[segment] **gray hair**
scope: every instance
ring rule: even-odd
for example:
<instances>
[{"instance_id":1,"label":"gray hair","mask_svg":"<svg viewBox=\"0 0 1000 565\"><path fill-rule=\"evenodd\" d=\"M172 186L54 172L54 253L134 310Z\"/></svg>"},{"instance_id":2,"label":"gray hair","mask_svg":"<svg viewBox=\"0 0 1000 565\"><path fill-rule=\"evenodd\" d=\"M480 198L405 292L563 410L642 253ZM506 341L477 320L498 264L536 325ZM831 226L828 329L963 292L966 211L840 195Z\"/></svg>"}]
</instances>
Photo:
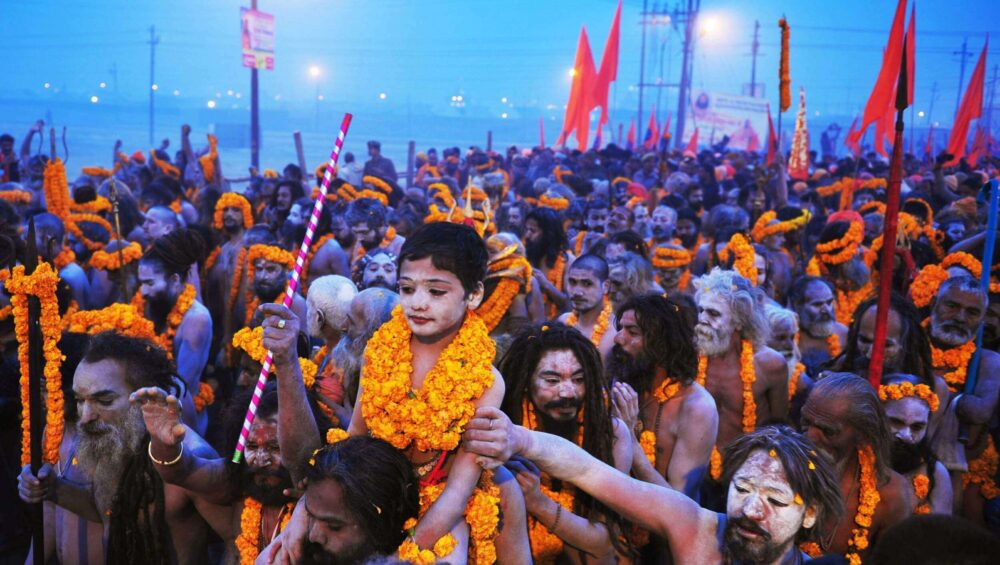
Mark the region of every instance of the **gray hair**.
<instances>
[{"instance_id":1,"label":"gray hair","mask_svg":"<svg viewBox=\"0 0 1000 565\"><path fill-rule=\"evenodd\" d=\"M694 281L696 291L695 300L700 301L701 297L709 293L717 293L725 298L730 308L735 327L740 333L743 339L750 340L756 348L766 346L770 333L767 317L757 299L757 294L750 281L731 270L725 270L715 267L708 273L700 277Z\"/></svg>"},{"instance_id":2,"label":"gray hair","mask_svg":"<svg viewBox=\"0 0 1000 565\"><path fill-rule=\"evenodd\" d=\"M309 334L314 337L322 337L322 327L326 325L337 330L341 330L346 326L347 316L350 309L351 302L358 293L357 288L351 280L339 275L327 275L312 281L309 287L307 297L307 324Z\"/></svg>"},{"instance_id":3,"label":"gray hair","mask_svg":"<svg viewBox=\"0 0 1000 565\"><path fill-rule=\"evenodd\" d=\"M980 297L982 305L984 309L988 306L988 293L983 290L979 280L970 275L960 275L950 277L941 284L935 296L935 299L941 296L950 289L955 288L960 291L974 293Z\"/></svg>"},{"instance_id":4,"label":"gray hair","mask_svg":"<svg viewBox=\"0 0 1000 565\"><path fill-rule=\"evenodd\" d=\"M633 294L641 294L652 289L655 276L655 274L651 263L640 255L630 252L626 252L609 261L609 268L622 267L625 273L624 281L627 288L631 289Z\"/></svg>"}]
</instances>

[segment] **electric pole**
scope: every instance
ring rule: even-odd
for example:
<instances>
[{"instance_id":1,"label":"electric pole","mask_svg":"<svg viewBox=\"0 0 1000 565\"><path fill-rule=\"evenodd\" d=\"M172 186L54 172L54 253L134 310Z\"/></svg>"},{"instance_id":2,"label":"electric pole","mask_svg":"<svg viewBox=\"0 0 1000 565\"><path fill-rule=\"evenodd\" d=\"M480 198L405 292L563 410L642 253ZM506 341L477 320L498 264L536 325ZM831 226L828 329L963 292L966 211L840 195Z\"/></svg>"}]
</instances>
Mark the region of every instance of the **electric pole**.
<instances>
[{"instance_id":1,"label":"electric pole","mask_svg":"<svg viewBox=\"0 0 1000 565\"><path fill-rule=\"evenodd\" d=\"M159 42L159 38L155 33L155 26L151 25L149 29L150 35L149 41L150 51L150 68L149 91L149 142L152 147L154 143L154 132L155 100L155 54L156 46Z\"/></svg>"},{"instance_id":2,"label":"electric pole","mask_svg":"<svg viewBox=\"0 0 1000 565\"><path fill-rule=\"evenodd\" d=\"M937 82L935 80L932 86L932 91L928 110L927 115L927 120L929 124L933 125L933 118L932 120L934 106L936 99Z\"/></svg>"},{"instance_id":3,"label":"electric pole","mask_svg":"<svg viewBox=\"0 0 1000 565\"><path fill-rule=\"evenodd\" d=\"M675 128L674 142L676 147L680 147L685 123L685 111L687 107L692 71L694 31L695 23L700 5L700 0L688 0L684 22L685 26L682 65L678 97L677 118Z\"/></svg>"},{"instance_id":4,"label":"electric pole","mask_svg":"<svg viewBox=\"0 0 1000 565\"><path fill-rule=\"evenodd\" d=\"M250 118L251 122L250 126L251 132L251 164L253 168L259 170L259 150L260 146L259 139L259 110L258 87L258 70L256 64L251 70L251 86L250 90L251 100L251 114ZM257 7L257 0L252 0L251 5L251 9L256 11Z\"/></svg>"},{"instance_id":5,"label":"electric pole","mask_svg":"<svg viewBox=\"0 0 1000 565\"><path fill-rule=\"evenodd\" d=\"M636 121L640 128L643 122L643 92L645 80L644 68L645 64L646 41L648 8L648 0L643 0L643 7L641 24L642 28L642 32L640 58L640 74L638 82L639 95L638 96L638 116Z\"/></svg>"},{"instance_id":6,"label":"electric pole","mask_svg":"<svg viewBox=\"0 0 1000 565\"><path fill-rule=\"evenodd\" d=\"M756 88L756 65L759 48L759 38L758 40L760 25L759 20L755 20L754 35L752 45L752 57L750 95L752 97L757 97Z\"/></svg>"},{"instance_id":7,"label":"electric pole","mask_svg":"<svg viewBox=\"0 0 1000 565\"><path fill-rule=\"evenodd\" d=\"M967 44L968 38L964 38L961 51L953 52L953 55L959 55L960 59L960 74L956 101L955 116L957 115L960 105L963 92L964 78L966 59L973 54L967 50Z\"/></svg>"},{"instance_id":8,"label":"electric pole","mask_svg":"<svg viewBox=\"0 0 1000 565\"><path fill-rule=\"evenodd\" d=\"M997 86L998 76L998 69L997 65L994 65L993 72L993 76L990 82L990 86L988 100L988 105L985 111L985 129L987 133L987 138L988 142L987 149L987 154L992 155L992 117L995 91Z\"/></svg>"}]
</instances>

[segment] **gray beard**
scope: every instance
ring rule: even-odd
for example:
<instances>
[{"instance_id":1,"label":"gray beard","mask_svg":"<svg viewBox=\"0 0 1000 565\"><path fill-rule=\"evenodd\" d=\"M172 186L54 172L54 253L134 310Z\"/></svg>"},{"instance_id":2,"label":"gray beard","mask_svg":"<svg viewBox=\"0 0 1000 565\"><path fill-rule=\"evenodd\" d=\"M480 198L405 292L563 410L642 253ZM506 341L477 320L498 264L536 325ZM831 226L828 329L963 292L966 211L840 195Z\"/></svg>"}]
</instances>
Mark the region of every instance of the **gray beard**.
<instances>
[{"instance_id":1,"label":"gray beard","mask_svg":"<svg viewBox=\"0 0 1000 565\"><path fill-rule=\"evenodd\" d=\"M945 345L952 347L956 347L962 345L971 340L975 336L964 330L956 330L946 329L943 324L939 322L932 317L930 334L933 339Z\"/></svg>"},{"instance_id":2,"label":"gray beard","mask_svg":"<svg viewBox=\"0 0 1000 565\"><path fill-rule=\"evenodd\" d=\"M77 424L79 436L77 451L77 459L81 468L92 481L96 500L100 509L108 509L120 483L122 472L130 460L140 452L142 439L147 435L141 409L138 405L131 405L126 415L119 421L111 424L98 422L97 428L107 432L99 433L87 432L85 427Z\"/></svg>"},{"instance_id":3,"label":"gray beard","mask_svg":"<svg viewBox=\"0 0 1000 565\"><path fill-rule=\"evenodd\" d=\"M711 357L722 355L729 349L730 345L731 334L722 335L711 328L702 324L698 324L695 329L695 335L696 347L701 354Z\"/></svg>"},{"instance_id":4,"label":"gray beard","mask_svg":"<svg viewBox=\"0 0 1000 565\"><path fill-rule=\"evenodd\" d=\"M818 338L826 338L833 334L836 326L836 321L832 319L824 322L817 322L812 324L807 327L807 332L811 337Z\"/></svg>"}]
</instances>

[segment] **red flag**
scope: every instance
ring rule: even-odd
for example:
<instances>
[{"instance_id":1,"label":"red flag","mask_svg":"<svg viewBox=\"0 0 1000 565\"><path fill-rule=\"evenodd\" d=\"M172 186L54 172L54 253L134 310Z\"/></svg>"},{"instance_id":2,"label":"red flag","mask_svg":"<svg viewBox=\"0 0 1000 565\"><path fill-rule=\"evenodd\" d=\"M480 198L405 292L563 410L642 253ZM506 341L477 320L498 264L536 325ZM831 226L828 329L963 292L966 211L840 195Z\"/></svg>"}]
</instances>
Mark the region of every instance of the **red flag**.
<instances>
[{"instance_id":1,"label":"red flag","mask_svg":"<svg viewBox=\"0 0 1000 565\"><path fill-rule=\"evenodd\" d=\"M895 108L895 88L890 105L885 114L876 121L874 150L884 157L889 158L889 155L885 147L885 141L892 142L892 132L894 132Z\"/></svg>"},{"instance_id":2,"label":"red flag","mask_svg":"<svg viewBox=\"0 0 1000 565\"><path fill-rule=\"evenodd\" d=\"M633 151L636 146L636 139L635 120L636 119L632 118L627 136L625 147L626 150Z\"/></svg>"},{"instance_id":3,"label":"red flag","mask_svg":"<svg viewBox=\"0 0 1000 565\"><path fill-rule=\"evenodd\" d=\"M540 148L545 149L545 141L544 122L544 118L540 117L539 120Z\"/></svg>"},{"instance_id":4,"label":"red flag","mask_svg":"<svg viewBox=\"0 0 1000 565\"><path fill-rule=\"evenodd\" d=\"M698 148L698 144L699 130L696 126L688 144L683 153L685 155L697 156Z\"/></svg>"},{"instance_id":5,"label":"red flag","mask_svg":"<svg viewBox=\"0 0 1000 565\"><path fill-rule=\"evenodd\" d=\"M620 0L618 5L605 46L593 90L593 105L601 107L601 115L599 123L608 123L608 94L611 82L616 81L619 55L620 19L622 4Z\"/></svg>"},{"instance_id":6,"label":"red flag","mask_svg":"<svg viewBox=\"0 0 1000 565\"><path fill-rule=\"evenodd\" d=\"M771 166L774 162L778 141L769 107L769 104L767 112L768 116L768 135L766 159L765 162L766 166Z\"/></svg>"},{"instance_id":7,"label":"red flag","mask_svg":"<svg viewBox=\"0 0 1000 565\"><path fill-rule=\"evenodd\" d=\"M929 160L933 160L934 155L933 140L933 132L934 128L932 123L928 131L928 136L925 148L925 158Z\"/></svg>"},{"instance_id":8,"label":"red flag","mask_svg":"<svg viewBox=\"0 0 1000 565\"><path fill-rule=\"evenodd\" d=\"M893 107L895 86L898 79L904 45L904 27L906 0L899 0L891 29L887 46L883 54L882 66L864 111L860 128L854 133L855 141L860 139L869 125L882 117L886 111Z\"/></svg>"},{"instance_id":9,"label":"red flag","mask_svg":"<svg viewBox=\"0 0 1000 565\"><path fill-rule=\"evenodd\" d=\"M655 117L655 105L650 114L650 118L644 138L644 149L651 150L655 149L659 136L659 132Z\"/></svg>"},{"instance_id":10,"label":"red flag","mask_svg":"<svg viewBox=\"0 0 1000 565\"><path fill-rule=\"evenodd\" d=\"M861 153L859 141L854 139L854 136L858 122L859 117L856 115L845 137L844 145L850 149L856 157Z\"/></svg>"},{"instance_id":11,"label":"red flag","mask_svg":"<svg viewBox=\"0 0 1000 565\"><path fill-rule=\"evenodd\" d=\"M987 140L985 131L982 127L977 126L970 153L967 158L970 166L974 167L977 165L979 158L987 151Z\"/></svg>"},{"instance_id":12,"label":"red flag","mask_svg":"<svg viewBox=\"0 0 1000 565\"><path fill-rule=\"evenodd\" d=\"M905 41L907 72L907 101L909 106L912 106L914 98L915 72L915 8L916 4L915 1L911 8L911 15Z\"/></svg>"},{"instance_id":13,"label":"red flag","mask_svg":"<svg viewBox=\"0 0 1000 565\"><path fill-rule=\"evenodd\" d=\"M800 180L808 180L809 174L809 138L807 126L805 97L804 88L800 88L800 102L790 156L788 163L789 177Z\"/></svg>"},{"instance_id":14,"label":"red flag","mask_svg":"<svg viewBox=\"0 0 1000 565\"><path fill-rule=\"evenodd\" d=\"M575 130L579 148L585 151L589 128L589 112L592 107L590 91L592 87L595 75L594 64L585 27L583 27L580 33L574 66L572 72L573 77L569 100L567 106L560 140L565 141L569 134Z\"/></svg>"},{"instance_id":15,"label":"red flag","mask_svg":"<svg viewBox=\"0 0 1000 565\"><path fill-rule=\"evenodd\" d=\"M670 129L671 119L671 115L668 111L668 115L662 129L660 137L663 143L668 143L671 138Z\"/></svg>"},{"instance_id":16,"label":"red flag","mask_svg":"<svg viewBox=\"0 0 1000 565\"><path fill-rule=\"evenodd\" d=\"M988 45L988 37L982 51L967 88L963 96L961 105L954 122L949 139L947 151L955 157L944 166L956 164L966 153L966 143L971 121L978 118L982 115L983 92L985 73L985 68Z\"/></svg>"}]
</instances>

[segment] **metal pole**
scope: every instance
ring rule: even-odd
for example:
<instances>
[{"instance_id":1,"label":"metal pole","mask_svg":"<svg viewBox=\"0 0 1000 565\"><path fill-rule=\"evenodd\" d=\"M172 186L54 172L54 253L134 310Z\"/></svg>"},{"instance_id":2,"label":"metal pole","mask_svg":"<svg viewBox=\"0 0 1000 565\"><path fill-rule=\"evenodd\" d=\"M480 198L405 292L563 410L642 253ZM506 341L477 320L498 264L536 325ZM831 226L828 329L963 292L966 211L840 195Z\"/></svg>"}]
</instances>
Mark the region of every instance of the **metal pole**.
<instances>
[{"instance_id":1,"label":"metal pole","mask_svg":"<svg viewBox=\"0 0 1000 565\"><path fill-rule=\"evenodd\" d=\"M679 148L681 146L685 123L685 112L689 95L689 84L691 76L691 65L694 22L697 14L697 8L694 0L688 0L688 4L685 25L685 32L681 76L679 87L677 115L675 130L675 146Z\"/></svg>"},{"instance_id":2,"label":"metal pole","mask_svg":"<svg viewBox=\"0 0 1000 565\"><path fill-rule=\"evenodd\" d=\"M953 53L960 55L960 74L957 93L955 115L957 116L960 107L961 99L963 92L964 78L966 62L966 58L972 54L967 49L967 37L964 38L961 51Z\"/></svg>"},{"instance_id":3,"label":"metal pole","mask_svg":"<svg viewBox=\"0 0 1000 565\"><path fill-rule=\"evenodd\" d=\"M408 144L407 171L406 169L406 185L408 189L413 186L415 162L415 141L410 140Z\"/></svg>"},{"instance_id":4,"label":"metal pole","mask_svg":"<svg viewBox=\"0 0 1000 565\"><path fill-rule=\"evenodd\" d=\"M759 20L755 20L755 24L752 48L751 84L751 97L756 97L756 66L759 48L759 41L758 36L760 27Z\"/></svg>"},{"instance_id":5,"label":"metal pole","mask_svg":"<svg viewBox=\"0 0 1000 565\"><path fill-rule=\"evenodd\" d=\"M643 92L645 80L644 67L645 69L646 33L648 9L648 0L643 0L642 21L641 19L642 32L640 56L640 70L638 84L639 97L638 104L638 112L637 123L642 123L643 111Z\"/></svg>"},{"instance_id":6,"label":"metal pole","mask_svg":"<svg viewBox=\"0 0 1000 565\"><path fill-rule=\"evenodd\" d=\"M256 65L251 70L251 84L250 88L251 104L251 115L250 119L251 139L251 164L254 169L259 169L259 156L260 142L259 119L258 75L258 71ZM257 10L257 0L251 0L251 9Z\"/></svg>"},{"instance_id":7,"label":"metal pole","mask_svg":"<svg viewBox=\"0 0 1000 565\"><path fill-rule=\"evenodd\" d=\"M149 91L149 143L152 147L154 143L155 109L155 49L160 39L155 36L155 26L151 25L149 29L150 33L149 46L150 44L150 68Z\"/></svg>"}]
</instances>

